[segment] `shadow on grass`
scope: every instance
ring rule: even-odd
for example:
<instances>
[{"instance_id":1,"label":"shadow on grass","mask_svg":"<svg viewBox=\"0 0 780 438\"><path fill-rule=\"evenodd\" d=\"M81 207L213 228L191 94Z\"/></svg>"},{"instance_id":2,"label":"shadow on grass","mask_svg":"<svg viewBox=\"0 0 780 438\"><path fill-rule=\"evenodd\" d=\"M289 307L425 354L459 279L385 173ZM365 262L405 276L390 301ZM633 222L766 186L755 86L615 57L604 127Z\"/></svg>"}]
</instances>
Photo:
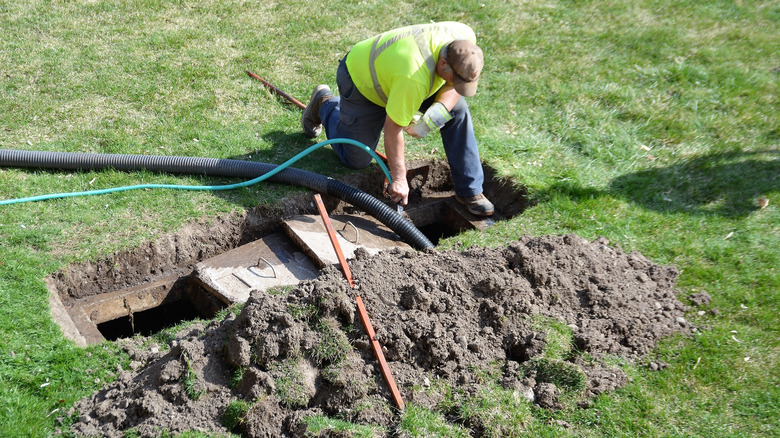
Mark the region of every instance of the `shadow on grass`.
<instances>
[{"instance_id":1,"label":"shadow on grass","mask_svg":"<svg viewBox=\"0 0 780 438\"><path fill-rule=\"evenodd\" d=\"M611 182L608 192L612 194L660 212L686 213L700 215L718 215L726 217L744 217L759 209L756 199L780 191L780 151L776 150L755 152L731 152L701 156L673 166L651 169L618 177Z\"/></svg>"},{"instance_id":2,"label":"shadow on grass","mask_svg":"<svg viewBox=\"0 0 780 438\"><path fill-rule=\"evenodd\" d=\"M287 161L318 142L326 140L324 135L316 139L308 139L301 133L293 133L282 131L273 131L263 135L262 139L273 146L270 150L254 151L241 155L229 157L237 160L254 161L279 165ZM330 176L335 173L343 173L346 169L340 162L336 155L328 145L313 151L290 165L290 167L298 168Z\"/></svg>"},{"instance_id":3,"label":"shadow on grass","mask_svg":"<svg viewBox=\"0 0 780 438\"><path fill-rule=\"evenodd\" d=\"M325 139L324 135L317 139L306 138L302 133L293 133L282 131L273 131L262 135L264 142L272 147L258 150L250 150L243 154L227 157L227 159L268 164L280 166L310 147ZM272 180L259 182L243 189L234 190L214 191L214 195L245 207L253 206L261 198L267 198L260 203L267 203L284 196L288 193L291 187L302 188L304 186L296 183L291 184L276 182ZM346 174L353 171L342 165L335 152L328 146L324 146L312 151L289 164L289 168L293 168L336 179L340 179ZM234 178L222 179L221 184L226 184L240 182Z\"/></svg>"},{"instance_id":4,"label":"shadow on grass","mask_svg":"<svg viewBox=\"0 0 780 438\"><path fill-rule=\"evenodd\" d=\"M611 181L607 189L600 190L564 183L553 186L548 192L563 194L574 200L593 199L603 195L614 196L662 213L686 213L696 215L717 215L725 217L745 217L759 209L757 199L780 191L780 150L766 150L754 152L728 152L701 156L670 166L645 170L620 176Z\"/></svg>"}]
</instances>

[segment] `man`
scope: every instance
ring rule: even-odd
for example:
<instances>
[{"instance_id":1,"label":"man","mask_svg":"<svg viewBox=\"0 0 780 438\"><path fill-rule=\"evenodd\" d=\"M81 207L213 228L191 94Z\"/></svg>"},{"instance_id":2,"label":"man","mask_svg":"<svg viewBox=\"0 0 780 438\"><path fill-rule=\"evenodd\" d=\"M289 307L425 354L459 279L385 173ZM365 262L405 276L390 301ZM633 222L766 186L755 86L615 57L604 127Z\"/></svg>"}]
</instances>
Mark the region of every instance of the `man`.
<instances>
[{"instance_id":1,"label":"man","mask_svg":"<svg viewBox=\"0 0 780 438\"><path fill-rule=\"evenodd\" d=\"M327 85L317 85L302 118L303 133L312 138L320 134L323 124L328 138L349 138L360 142L375 150L383 129L385 152L388 158L392 182L387 190L393 202L407 205L409 192L404 155L404 131L418 139L432 131L440 129L444 148L450 165L456 197L473 214L486 217L493 214L494 206L483 194L484 175L469 110L464 97L475 95L483 61L483 51L477 46L474 31L466 25L454 21L410 26L389 31L356 44L340 63L337 74L340 97L335 97ZM333 149L347 166L357 169L367 167L373 158L365 151L350 144L332 144Z\"/></svg>"}]
</instances>

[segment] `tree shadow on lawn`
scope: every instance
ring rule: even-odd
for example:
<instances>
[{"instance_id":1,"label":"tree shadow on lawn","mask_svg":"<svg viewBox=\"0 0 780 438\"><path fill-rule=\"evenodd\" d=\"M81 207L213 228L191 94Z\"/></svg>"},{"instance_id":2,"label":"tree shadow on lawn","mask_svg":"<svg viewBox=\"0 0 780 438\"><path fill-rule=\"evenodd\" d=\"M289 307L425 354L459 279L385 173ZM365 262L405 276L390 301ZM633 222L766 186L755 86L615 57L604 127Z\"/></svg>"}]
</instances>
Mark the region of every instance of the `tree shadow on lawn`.
<instances>
[{"instance_id":1,"label":"tree shadow on lawn","mask_svg":"<svg viewBox=\"0 0 780 438\"><path fill-rule=\"evenodd\" d=\"M607 190L598 190L565 184L555 185L549 192L565 193L573 199L595 198L601 195L609 195L624 199L662 213L686 213L696 215L718 215L724 217L745 217L759 209L757 199L780 191L780 150L766 150L749 152L729 152L700 156L672 166L649 169L620 176L611 181Z\"/></svg>"},{"instance_id":2,"label":"tree shadow on lawn","mask_svg":"<svg viewBox=\"0 0 780 438\"><path fill-rule=\"evenodd\" d=\"M718 215L726 217L744 217L759 209L757 198L767 196L771 193L780 191L780 162L778 150L745 152L730 152L701 156L676 165L663 168L656 168L620 176L612 181L608 190L612 194L619 196L659 212L681 212L699 215Z\"/></svg>"}]
</instances>

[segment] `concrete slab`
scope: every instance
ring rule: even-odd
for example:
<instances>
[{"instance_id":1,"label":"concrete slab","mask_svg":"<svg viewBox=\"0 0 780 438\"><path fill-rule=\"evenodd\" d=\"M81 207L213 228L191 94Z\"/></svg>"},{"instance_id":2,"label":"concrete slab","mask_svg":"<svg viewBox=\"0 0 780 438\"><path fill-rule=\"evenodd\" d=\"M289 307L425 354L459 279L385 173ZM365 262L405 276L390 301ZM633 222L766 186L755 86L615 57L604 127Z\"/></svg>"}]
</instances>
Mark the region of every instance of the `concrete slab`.
<instances>
[{"instance_id":1,"label":"concrete slab","mask_svg":"<svg viewBox=\"0 0 780 438\"><path fill-rule=\"evenodd\" d=\"M294 285L304 280L316 278L320 270L291 242L281 234L273 234L198 263L195 267L194 275L208 290L228 305L246 302L252 289L267 290L273 287Z\"/></svg>"},{"instance_id":2,"label":"concrete slab","mask_svg":"<svg viewBox=\"0 0 780 438\"><path fill-rule=\"evenodd\" d=\"M354 258L354 251L358 248L363 248L372 255L384 250L395 248L412 249L409 245L404 242L393 232L383 224L371 216L339 215L332 215L330 219L345 258L350 259ZM321 217L317 215L299 215L284 221L283 225L288 236L321 268L328 265L338 264L338 259L329 238Z\"/></svg>"},{"instance_id":3,"label":"concrete slab","mask_svg":"<svg viewBox=\"0 0 780 438\"><path fill-rule=\"evenodd\" d=\"M85 347L91 343L97 343L104 339L92 323L92 326L96 335L91 330L84 334L80 329L80 325L74 321L79 320L88 323L88 319L83 310L75 319L63 304L52 282L48 278L46 281L49 291L49 300L51 312L53 320L57 323L65 337L71 340L78 346ZM93 339L88 339L91 334Z\"/></svg>"}]
</instances>

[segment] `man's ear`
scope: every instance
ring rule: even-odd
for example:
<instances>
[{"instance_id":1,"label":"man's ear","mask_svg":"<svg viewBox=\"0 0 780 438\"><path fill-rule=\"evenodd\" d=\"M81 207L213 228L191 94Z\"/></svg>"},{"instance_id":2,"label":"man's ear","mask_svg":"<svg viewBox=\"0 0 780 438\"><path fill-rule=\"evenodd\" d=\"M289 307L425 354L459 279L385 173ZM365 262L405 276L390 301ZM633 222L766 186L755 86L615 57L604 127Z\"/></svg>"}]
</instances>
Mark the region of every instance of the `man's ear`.
<instances>
[{"instance_id":1,"label":"man's ear","mask_svg":"<svg viewBox=\"0 0 780 438\"><path fill-rule=\"evenodd\" d=\"M439 62L441 62L440 67L440 71L445 74L450 74L452 73L452 69L448 62L443 59Z\"/></svg>"},{"instance_id":2,"label":"man's ear","mask_svg":"<svg viewBox=\"0 0 780 438\"><path fill-rule=\"evenodd\" d=\"M437 68L446 71L445 69L450 69L449 64L446 58L442 56L441 58L440 56L437 62Z\"/></svg>"}]
</instances>

